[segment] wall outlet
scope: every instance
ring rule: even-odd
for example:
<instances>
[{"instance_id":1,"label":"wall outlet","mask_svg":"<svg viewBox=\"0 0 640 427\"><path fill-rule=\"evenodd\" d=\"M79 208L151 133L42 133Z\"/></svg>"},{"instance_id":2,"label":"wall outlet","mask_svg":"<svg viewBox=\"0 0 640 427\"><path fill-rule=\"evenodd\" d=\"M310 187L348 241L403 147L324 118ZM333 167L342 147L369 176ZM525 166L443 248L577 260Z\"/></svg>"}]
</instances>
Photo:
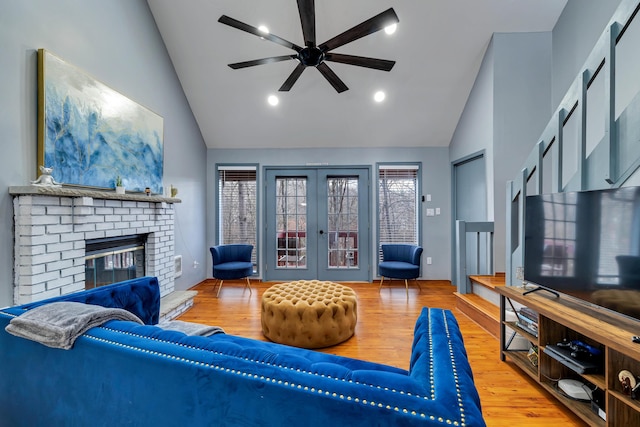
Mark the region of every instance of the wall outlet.
<instances>
[{"instance_id":1,"label":"wall outlet","mask_svg":"<svg viewBox=\"0 0 640 427\"><path fill-rule=\"evenodd\" d=\"M193 261L193 268L196 269L199 265L200 264L196 261Z\"/></svg>"},{"instance_id":2,"label":"wall outlet","mask_svg":"<svg viewBox=\"0 0 640 427\"><path fill-rule=\"evenodd\" d=\"M427 257L426 260L428 265L431 265L432 263L432 257Z\"/></svg>"},{"instance_id":3,"label":"wall outlet","mask_svg":"<svg viewBox=\"0 0 640 427\"><path fill-rule=\"evenodd\" d=\"M435 215L440 215L441 213L441 211L439 207L438 207L436 208L435 209Z\"/></svg>"},{"instance_id":4,"label":"wall outlet","mask_svg":"<svg viewBox=\"0 0 640 427\"><path fill-rule=\"evenodd\" d=\"M435 213L433 208L429 208L427 209L426 210L426 216L434 216L435 214Z\"/></svg>"}]
</instances>

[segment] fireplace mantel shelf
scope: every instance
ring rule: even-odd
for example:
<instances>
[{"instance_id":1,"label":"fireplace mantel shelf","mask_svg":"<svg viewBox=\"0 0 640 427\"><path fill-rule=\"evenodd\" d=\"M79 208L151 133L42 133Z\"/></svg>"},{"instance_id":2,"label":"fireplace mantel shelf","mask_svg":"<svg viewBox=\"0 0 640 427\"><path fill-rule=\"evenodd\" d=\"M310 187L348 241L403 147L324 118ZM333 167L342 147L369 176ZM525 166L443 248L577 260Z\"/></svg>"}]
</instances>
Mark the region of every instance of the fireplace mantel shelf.
<instances>
[{"instance_id":1,"label":"fireplace mantel shelf","mask_svg":"<svg viewBox=\"0 0 640 427\"><path fill-rule=\"evenodd\" d=\"M181 199L156 195L149 195L138 193L116 194L115 191L74 188L68 187L48 187L42 186L30 185L28 186L15 186L9 187L9 194L13 196L28 195L42 195L56 197L88 197L96 199L122 200L131 201L141 201L157 203L160 202L171 203L181 203Z\"/></svg>"}]
</instances>

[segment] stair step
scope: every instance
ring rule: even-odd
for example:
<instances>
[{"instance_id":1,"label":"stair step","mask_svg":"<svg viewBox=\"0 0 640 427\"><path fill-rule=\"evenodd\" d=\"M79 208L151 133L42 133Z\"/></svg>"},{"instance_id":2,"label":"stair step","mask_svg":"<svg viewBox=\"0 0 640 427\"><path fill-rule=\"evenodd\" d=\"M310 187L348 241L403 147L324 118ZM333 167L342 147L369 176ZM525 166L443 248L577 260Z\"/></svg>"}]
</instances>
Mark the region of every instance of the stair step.
<instances>
[{"instance_id":1,"label":"stair step","mask_svg":"<svg viewBox=\"0 0 640 427\"><path fill-rule=\"evenodd\" d=\"M462 294L455 292L457 302L456 307L467 316L497 339L498 339L499 335L500 318L499 307L479 296L474 294Z\"/></svg>"},{"instance_id":2,"label":"stair step","mask_svg":"<svg viewBox=\"0 0 640 427\"><path fill-rule=\"evenodd\" d=\"M505 273L497 273L494 275L470 275L469 277L470 281L481 285L492 290L493 290L497 287L505 285Z\"/></svg>"}]
</instances>

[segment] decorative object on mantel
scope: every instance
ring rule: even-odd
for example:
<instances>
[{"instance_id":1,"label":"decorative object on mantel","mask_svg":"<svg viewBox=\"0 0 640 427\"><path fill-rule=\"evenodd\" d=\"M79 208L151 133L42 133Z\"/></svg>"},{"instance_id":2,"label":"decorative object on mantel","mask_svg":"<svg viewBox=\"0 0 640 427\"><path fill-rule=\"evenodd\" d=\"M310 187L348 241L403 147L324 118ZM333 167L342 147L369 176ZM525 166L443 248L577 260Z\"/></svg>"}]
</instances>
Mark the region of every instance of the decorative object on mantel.
<instances>
[{"instance_id":1,"label":"decorative object on mantel","mask_svg":"<svg viewBox=\"0 0 640 427\"><path fill-rule=\"evenodd\" d=\"M136 193L117 194L113 191L105 191L102 189L95 189L64 186L60 187L27 185L29 186L13 186L9 187L9 194L13 196L28 195L41 195L57 197L88 198L110 200L117 200L138 201L156 203L166 203L170 204L181 203L181 199L167 197L163 195L154 195L148 196L143 193L136 192Z\"/></svg>"},{"instance_id":2,"label":"decorative object on mantel","mask_svg":"<svg viewBox=\"0 0 640 427\"><path fill-rule=\"evenodd\" d=\"M115 190L116 194L125 194L125 188L123 185L122 178L119 176L117 176L115 180Z\"/></svg>"},{"instance_id":3,"label":"decorative object on mantel","mask_svg":"<svg viewBox=\"0 0 640 427\"><path fill-rule=\"evenodd\" d=\"M38 163L54 168L57 180L69 185L108 189L113 188L113 175L126 176L128 191L144 192L145 187L150 187L153 193L163 194L163 118L155 113L96 80L81 70L43 49L38 49Z\"/></svg>"},{"instance_id":4,"label":"decorative object on mantel","mask_svg":"<svg viewBox=\"0 0 640 427\"><path fill-rule=\"evenodd\" d=\"M50 167L46 167L40 164L39 168L42 174L35 181L31 181L31 185L37 186L52 187L61 187L61 183L56 182L54 178L53 178L51 174L54 168Z\"/></svg>"},{"instance_id":5,"label":"decorative object on mantel","mask_svg":"<svg viewBox=\"0 0 640 427\"><path fill-rule=\"evenodd\" d=\"M178 193L178 189L172 185L170 187L170 195L173 199L174 198L176 197Z\"/></svg>"},{"instance_id":6,"label":"decorative object on mantel","mask_svg":"<svg viewBox=\"0 0 640 427\"><path fill-rule=\"evenodd\" d=\"M148 196L152 195L151 194L151 189L148 187L146 187L145 190L145 194Z\"/></svg>"}]
</instances>

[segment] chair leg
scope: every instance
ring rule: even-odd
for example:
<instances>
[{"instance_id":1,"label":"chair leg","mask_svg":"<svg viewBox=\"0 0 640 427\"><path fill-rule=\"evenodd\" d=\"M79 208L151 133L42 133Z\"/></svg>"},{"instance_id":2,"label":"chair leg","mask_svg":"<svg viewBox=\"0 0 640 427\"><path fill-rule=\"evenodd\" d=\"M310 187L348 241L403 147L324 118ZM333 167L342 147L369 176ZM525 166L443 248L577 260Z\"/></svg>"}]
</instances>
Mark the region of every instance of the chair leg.
<instances>
[{"instance_id":1,"label":"chair leg","mask_svg":"<svg viewBox=\"0 0 640 427\"><path fill-rule=\"evenodd\" d=\"M220 282L219 287L217 292L216 297L218 297L221 290L223 284L223 280L220 280Z\"/></svg>"},{"instance_id":2,"label":"chair leg","mask_svg":"<svg viewBox=\"0 0 640 427\"><path fill-rule=\"evenodd\" d=\"M248 287L250 292L250 296L252 293L252 289L250 283L250 281L248 277L245 277L247 284Z\"/></svg>"},{"instance_id":3,"label":"chair leg","mask_svg":"<svg viewBox=\"0 0 640 427\"><path fill-rule=\"evenodd\" d=\"M407 297L407 299L409 295L408 292L408 279L404 279L406 289ZM417 279L414 279L416 283L416 285L419 289L420 293L422 290L421 286ZM380 288L382 287L384 279L384 276L381 276L381 279L379 287Z\"/></svg>"}]
</instances>

